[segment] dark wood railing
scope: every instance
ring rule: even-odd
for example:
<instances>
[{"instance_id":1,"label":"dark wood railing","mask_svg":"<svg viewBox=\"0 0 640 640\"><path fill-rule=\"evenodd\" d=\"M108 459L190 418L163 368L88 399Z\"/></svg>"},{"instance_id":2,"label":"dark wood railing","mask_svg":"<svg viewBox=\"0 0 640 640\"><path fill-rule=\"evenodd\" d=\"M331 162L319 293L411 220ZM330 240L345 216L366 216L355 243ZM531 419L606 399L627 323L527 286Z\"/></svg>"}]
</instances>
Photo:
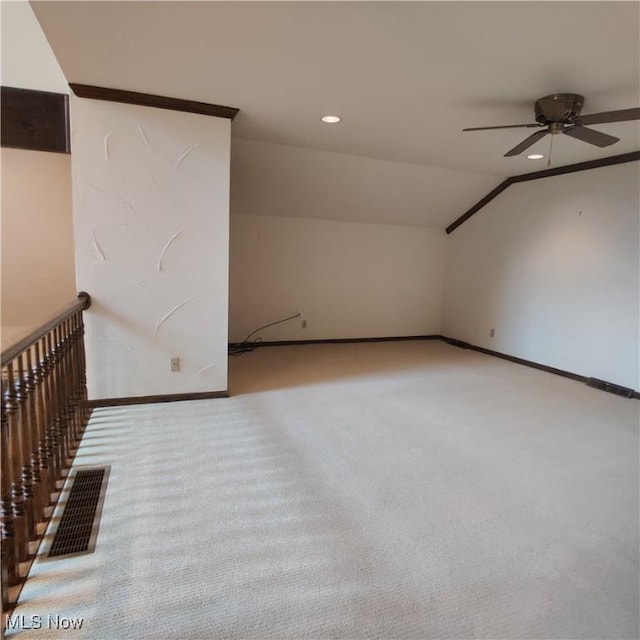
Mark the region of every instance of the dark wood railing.
<instances>
[{"instance_id":1,"label":"dark wood railing","mask_svg":"<svg viewBox=\"0 0 640 640\"><path fill-rule=\"evenodd\" d=\"M2 541L2 604L5 611L12 607L50 513L90 415L87 398L83 311L91 305L90 295L84 293L49 321L1 354L2 383L0 517Z\"/></svg>"}]
</instances>

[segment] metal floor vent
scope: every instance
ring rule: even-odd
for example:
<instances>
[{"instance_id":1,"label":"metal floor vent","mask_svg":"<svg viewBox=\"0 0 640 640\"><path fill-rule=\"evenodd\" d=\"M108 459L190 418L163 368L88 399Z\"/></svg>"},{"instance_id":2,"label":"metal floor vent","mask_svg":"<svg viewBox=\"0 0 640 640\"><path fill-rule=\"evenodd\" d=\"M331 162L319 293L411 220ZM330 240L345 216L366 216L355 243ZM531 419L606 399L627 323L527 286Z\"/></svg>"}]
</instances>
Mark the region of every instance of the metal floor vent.
<instances>
[{"instance_id":1,"label":"metal floor vent","mask_svg":"<svg viewBox=\"0 0 640 640\"><path fill-rule=\"evenodd\" d=\"M88 468L77 469L73 475L72 483L63 512L48 553L46 558L85 554L94 552L99 526L100 518L109 472L109 467Z\"/></svg>"}]
</instances>

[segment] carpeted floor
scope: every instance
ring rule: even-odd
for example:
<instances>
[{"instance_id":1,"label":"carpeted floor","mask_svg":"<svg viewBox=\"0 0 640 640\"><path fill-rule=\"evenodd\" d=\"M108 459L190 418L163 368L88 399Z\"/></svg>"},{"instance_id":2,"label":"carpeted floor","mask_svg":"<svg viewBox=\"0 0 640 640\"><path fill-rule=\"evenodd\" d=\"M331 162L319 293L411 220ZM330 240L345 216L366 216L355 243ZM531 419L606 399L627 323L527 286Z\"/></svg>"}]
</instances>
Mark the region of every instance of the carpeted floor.
<instances>
[{"instance_id":1,"label":"carpeted floor","mask_svg":"<svg viewBox=\"0 0 640 640\"><path fill-rule=\"evenodd\" d=\"M619 398L572 381L435 341L264 348L231 360L231 398L95 410L78 456L76 465L112 465L96 553L54 561L36 561L16 613L26 627L39 618L42 629L10 630L20 638L144 639L445 638L547 638L636 639L639 635L638 401ZM56 629L57 616L83 618L80 630Z\"/></svg>"}]
</instances>

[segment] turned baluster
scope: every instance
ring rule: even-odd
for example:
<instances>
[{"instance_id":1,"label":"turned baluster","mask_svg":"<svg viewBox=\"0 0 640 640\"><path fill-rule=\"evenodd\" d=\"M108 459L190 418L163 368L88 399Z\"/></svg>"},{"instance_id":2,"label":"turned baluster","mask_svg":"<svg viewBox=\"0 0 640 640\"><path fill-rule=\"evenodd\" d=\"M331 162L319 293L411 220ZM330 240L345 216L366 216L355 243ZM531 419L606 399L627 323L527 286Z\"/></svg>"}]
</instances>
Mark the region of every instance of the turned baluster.
<instances>
[{"instance_id":1,"label":"turned baluster","mask_svg":"<svg viewBox=\"0 0 640 640\"><path fill-rule=\"evenodd\" d=\"M85 331L84 318L82 313L78 313L79 320L80 332L79 344L80 364L80 368L79 368L82 394L81 401L83 409L83 430L86 425L91 414L91 409L88 403L88 392L86 374L86 357L84 345L84 335Z\"/></svg>"},{"instance_id":2,"label":"turned baluster","mask_svg":"<svg viewBox=\"0 0 640 640\"><path fill-rule=\"evenodd\" d=\"M76 388L74 378L75 374L74 363L74 346L73 319L71 316L66 322L65 353L65 371L67 379L66 393L67 403L67 417L68 451L71 458L72 452L77 446L77 439L76 435L77 429L77 411Z\"/></svg>"},{"instance_id":3,"label":"turned baluster","mask_svg":"<svg viewBox=\"0 0 640 640\"><path fill-rule=\"evenodd\" d=\"M51 333L47 333L43 339L43 350L41 364L43 376L43 396L46 412L45 433L45 441L44 445L50 481L49 489L51 493L56 491L56 482L59 473L59 469L55 455L54 436L54 425L56 412L54 383L53 376L53 362L51 350Z\"/></svg>"},{"instance_id":4,"label":"turned baluster","mask_svg":"<svg viewBox=\"0 0 640 640\"><path fill-rule=\"evenodd\" d=\"M62 466L60 459L58 446L59 406L59 401L57 383L57 371L56 354L55 331L53 330L46 335L47 341L48 379L49 399L51 409L47 433L48 436L47 441L50 454L52 467L55 471L53 479L54 481L54 491L57 489L56 482L61 476Z\"/></svg>"},{"instance_id":5,"label":"turned baluster","mask_svg":"<svg viewBox=\"0 0 640 640\"><path fill-rule=\"evenodd\" d=\"M65 324L63 321L57 328L58 335L57 339L58 357L57 367L60 403L59 424L59 443L62 466L63 469L67 467L68 447L68 396L67 392L68 380L66 368L66 355L67 345L65 331Z\"/></svg>"},{"instance_id":6,"label":"turned baluster","mask_svg":"<svg viewBox=\"0 0 640 640\"><path fill-rule=\"evenodd\" d=\"M0 575L1 592L2 612L7 611L11 605L9 594L9 575L5 550L3 542L3 546L0 546Z\"/></svg>"},{"instance_id":7,"label":"turned baluster","mask_svg":"<svg viewBox=\"0 0 640 640\"><path fill-rule=\"evenodd\" d=\"M56 462L57 473L56 480L61 479L66 461L63 455L62 435L63 429L63 418L64 400L62 396L62 379L60 367L61 355L61 342L59 328L55 327L50 334L51 339L50 343L51 365L52 396L55 409L52 422L51 431L51 438L53 451Z\"/></svg>"},{"instance_id":8,"label":"turned baluster","mask_svg":"<svg viewBox=\"0 0 640 640\"><path fill-rule=\"evenodd\" d=\"M27 421L30 432L30 462L32 482L33 510L36 524L44 520L44 504L42 492L41 473L39 454L39 432L38 428L39 420L35 381L34 376L33 357L32 348L28 348L25 353L26 362L25 364L24 387L26 391L27 401Z\"/></svg>"},{"instance_id":9,"label":"turned baluster","mask_svg":"<svg viewBox=\"0 0 640 640\"><path fill-rule=\"evenodd\" d=\"M28 540L33 540L36 536L36 512L33 493L33 475L31 461L32 442L31 433L31 418L29 411L28 393L25 378L24 353L17 356L16 361L18 374L15 384L16 401L18 405L17 418L21 441L22 489L24 497L24 507L26 516Z\"/></svg>"},{"instance_id":10,"label":"turned baluster","mask_svg":"<svg viewBox=\"0 0 640 640\"><path fill-rule=\"evenodd\" d=\"M74 383L74 396L76 411L76 426L77 424L76 439L79 441L84 430L84 417L83 396L82 383L80 371L81 363L80 349L81 349L80 343L82 339L81 330L81 311L73 315L73 349Z\"/></svg>"},{"instance_id":11,"label":"turned baluster","mask_svg":"<svg viewBox=\"0 0 640 640\"><path fill-rule=\"evenodd\" d=\"M43 360L40 355L41 339L35 343L34 364L32 373L35 386L35 395L37 408L36 411L38 417L37 422L37 446L35 450L38 460L38 466L40 478L41 500L44 509L51 504L51 493L54 489L52 482L46 448L46 427L48 423L48 408L46 396L46 386L44 382Z\"/></svg>"},{"instance_id":12,"label":"turned baluster","mask_svg":"<svg viewBox=\"0 0 640 640\"><path fill-rule=\"evenodd\" d=\"M10 437L10 446L9 450L11 474L12 500L14 516L14 526L16 534L18 557L19 562L28 558L28 526L24 492L22 482L22 461L24 457L24 448L21 435L18 414L18 404L16 398L16 393L13 361L7 365L8 383L4 396Z\"/></svg>"},{"instance_id":13,"label":"turned baluster","mask_svg":"<svg viewBox=\"0 0 640 640\"><path fill-rule=\"evenodd\" d=\"M79 403L76 361L76 339L75 316L70 316L69 323L69 386L70 408L70 432L72 448L77 449L80 436Z\"/></svg>"},{"instance_id":14,"label":"turned baluster","mask_svg":"<svg viewBox=\"0 0 640 640\"><path fill-rule=\"evenodd\" d=\"M80 438L81 432L80 397L80 392L77 365L78 367L77 345L78 333L76 323L76 314L70 318L70 340L71 346L70 351L71 373L71 392L73 412L72 422L73 432L73 441L77 444Z\"/></svg>"},{"instance_id":15,"label":"turned baluster","mask_svg":"<svg viewBox=\"0 0 640 640\"><path fill-rule=\"evenodd\" d=\"M71 451L75 443L73 433L73 419L74 415L71 360L71 345L70 320L68 319L62 323L61 330L63 335L62 346L62 368L64 403L63 419L64 421L64 437L65 467L68 458L71 456Z\"/></svg>"},{"instance_id":16,"label":"turned baluster","mask_svg":"<svg viewBox=\"0 0 640 640\"><path fill-rule=\"evenodd\" d=\"M8 412L6 405L6 392L8 388L8 381L3 380L2 399L0 456L0 520L1 526L3 575L6 571L6 582L3 586L3 603L6 608L8 597L6 586L18 583L19 578L17 540L14 524L14 518L12 498L12 475L11 452L15 449L9 426Z\"/></svg>"}]
</instances>

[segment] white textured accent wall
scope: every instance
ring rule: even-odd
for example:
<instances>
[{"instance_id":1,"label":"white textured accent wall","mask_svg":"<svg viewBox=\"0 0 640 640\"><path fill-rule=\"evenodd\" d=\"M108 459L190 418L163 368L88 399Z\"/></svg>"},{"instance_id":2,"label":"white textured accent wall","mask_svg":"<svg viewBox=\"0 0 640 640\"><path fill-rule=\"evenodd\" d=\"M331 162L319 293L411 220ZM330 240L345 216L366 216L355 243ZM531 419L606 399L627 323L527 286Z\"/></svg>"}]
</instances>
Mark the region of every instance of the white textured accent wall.
<instances>
[{"instance_id":1,"label":"white textured accent wall","mask_svg":"<svg viewBox=\"0 0 640 640\"><path fill-rule=\"evenodd\" d=\"M512 185L505 191L449 236L444 321L444 334L480 346L586 376L599 378L639 390L639 214L639 164L634 162ZM495 328L495 338L490 337L490 328Z\"/></svg>"},{"instance_id":2,"label":"white textured accent wall","mask_svg":"<svg viewBox=\"0 0 640 640\"><path fill-rule=\"evenodd\" d=\"M227 383L228 251L230 120L200 115L71 97L74 221L78 288L90 292L94 304L87 314L87 348L89 392L92 399L226 390ZM170 372L170 358L181 358L181 372Z\"/></svg>"},{"instance_id":3,"label":"white textured accent wall","mask_svg":"<svg viewBox=\"0 0 640 640\"><path fill-rule=\"evenodd\" d=\"M240 341L255 328L301 311L308 326L303 329L299 318L264 330L260 335L265 340L293 340L440 334L445 240L444 230L427 228L255 215L233 214L231 220L230 340Z\"/></svg>"}]
</instances>

